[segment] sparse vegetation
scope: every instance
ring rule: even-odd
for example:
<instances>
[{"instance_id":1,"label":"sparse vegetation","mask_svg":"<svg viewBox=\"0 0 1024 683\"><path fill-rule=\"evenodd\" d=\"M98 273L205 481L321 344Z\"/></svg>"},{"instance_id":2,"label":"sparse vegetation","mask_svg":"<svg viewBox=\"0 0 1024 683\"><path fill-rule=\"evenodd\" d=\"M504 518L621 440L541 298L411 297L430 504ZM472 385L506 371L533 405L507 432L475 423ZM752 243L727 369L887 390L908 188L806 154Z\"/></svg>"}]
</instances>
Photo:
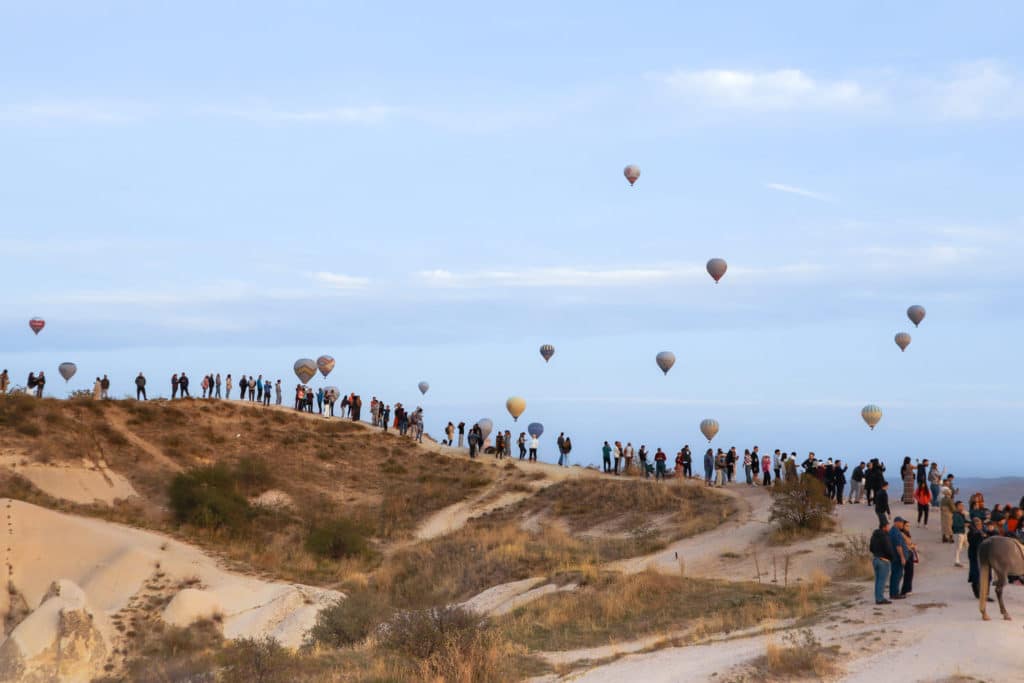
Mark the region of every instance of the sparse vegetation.
<instances>
[{"instance_id":1,"label":"sparse vegetation","mask_svg":"<svg viewBox=\"0 0 1024 683\"><path fill-rule=\"evenodd\" d=\"M820 680L835 673L837 669L836 660L839 654L839 648L835 646L824 647L810 629L803 629L788 633L783 637L784 645L770 640L767 646L765 656L755 664L774 680L805 679L812 678Z\"/></svg>"},{"instance_id":2,"label":"sparse vegetation","mask_svg":"<svg viewBox=\"0 0 1024 683\"><path fill-rule=\"evenodd\" d=\"M384 599L375 592L363 590L352 593L320 611L316 623L307 636L307 644L340 647L359 643L369 636L377 626L388 620L391 611Z\"/></svg>"},{"instance_id":3,"label":"sparse vegetation","mask_svg":"<svg viewBox=\"0 0 1024 683\"><path fill-rule=\"evenodd\" d=\"M339 517L317 523L311 529L306 540L306 548L314 555L321 558L337 560L343 558L364 557L370 554L370 548L367 536L367 530L364 526L346 518Z\"/></svg>"},{"instance_id":4,"label":"sparse vegetation","mask_svg":"<svg viewBox=\"0 0 1024 683\"><path fill-rule=\"evenodd\" d=\"M873 579L873 570L871 562L871 554L869 550L869 543L867 537L862 535L849 535L844 542L837 545L837 563L836 578L860 581Z\"/></svg>"},{"instance_id":5,"label":"sparse vegetation","mask_svg":"<svg viewBox=\"0 0 1024 683\"><path fill-rule=\"evenodd\" d=\"M229 468L222 463L190 470L175 476L169 487L169 503L175 519L180 524L189 524L202 529L221 530L237 535L247 531L253 515L253 510L239 488L237 479Z\"/></svg>"},{"instance_id":6,"label":"sparse vegetation","mask_svg":"<svg viewBox=\"0 0 1024 683\"><path fill-rule=\"evenodd\" d=\"M773 529L770 538L774 543L787 543L802 538L813 536L832 529L834 525L832 514L836 503L827 496L824 486L816 477L806 475L795 478L789 478L769 489L772 499L770 519Z\"/></svg>"}]
</instances>

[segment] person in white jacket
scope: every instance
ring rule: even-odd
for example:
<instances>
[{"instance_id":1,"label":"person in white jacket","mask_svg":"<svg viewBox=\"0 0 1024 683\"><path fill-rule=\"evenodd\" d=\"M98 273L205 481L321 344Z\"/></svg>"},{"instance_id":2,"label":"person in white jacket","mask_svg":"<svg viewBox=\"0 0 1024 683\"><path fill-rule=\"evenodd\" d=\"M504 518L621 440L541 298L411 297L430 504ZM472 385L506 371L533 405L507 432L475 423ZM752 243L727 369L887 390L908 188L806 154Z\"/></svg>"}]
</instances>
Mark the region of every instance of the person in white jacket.
<instances>
[{"instance_id":1,"label":"person in white jacket","mask_svg":"<svg viewBox=\"0 0 1024 683\"><path fill-rule=\"evenodd\" d=\"M531 461L537 461L537 453L539 445L539 438L536 436L531 436L528 460Z\"/></svg>"}]
</instances>

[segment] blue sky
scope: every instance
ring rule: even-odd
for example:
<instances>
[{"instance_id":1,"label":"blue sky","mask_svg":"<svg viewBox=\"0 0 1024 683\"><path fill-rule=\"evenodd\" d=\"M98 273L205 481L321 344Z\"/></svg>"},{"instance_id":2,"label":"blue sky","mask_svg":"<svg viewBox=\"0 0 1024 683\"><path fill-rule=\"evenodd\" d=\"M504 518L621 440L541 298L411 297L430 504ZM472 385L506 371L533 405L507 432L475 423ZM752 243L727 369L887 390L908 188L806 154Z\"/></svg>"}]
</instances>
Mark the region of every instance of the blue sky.
<instances>
[{"instance_id":1,"label":"blue sky","mask_svg":"<svg viewBox=\"0 0 1024 683\"><path fill-rule=\"evenodd\" d=\"M141 368L158 384L174 370L262 373L289 379L294 358L330 353L340 361L331 380L345 388L411 402L419 379L431 381L427 422L500 415L510 393L528 398L527 418L573 434L582 458L589 460L605 437L676 448L699 440L699 419L715 416L723 426L715 445L779 447L842 457L928 456L977 475L1007 472L1023 435L1017 346L1024 330L1019 262L1024 246L1020 204L1024 69L1018 35L1024 12L1016 3L993 3L980 12L956 3L714 3L520 3L500 10L476 3L256 3L0 2L0 358L20 383L27 372L73 359L82 368L69 389L109 372L121 394ZM883 406L885 418L873 434L860 421L859 408L869 401ZM728 259L729 272L717 287L702 270L713 255ZM678 365L664 378L652 360L664 348L676 352ZM918 331L903 316L912 302L930 313ZM643 174L632 190L621 175L626 163L640 164ZM25 323L33 314L47 318L49 327L35 338ZM902 355L891 338L906 329L914 341ZM559 350L544 366L536 348L549 341Z\"/></svg>"}]
</instances>

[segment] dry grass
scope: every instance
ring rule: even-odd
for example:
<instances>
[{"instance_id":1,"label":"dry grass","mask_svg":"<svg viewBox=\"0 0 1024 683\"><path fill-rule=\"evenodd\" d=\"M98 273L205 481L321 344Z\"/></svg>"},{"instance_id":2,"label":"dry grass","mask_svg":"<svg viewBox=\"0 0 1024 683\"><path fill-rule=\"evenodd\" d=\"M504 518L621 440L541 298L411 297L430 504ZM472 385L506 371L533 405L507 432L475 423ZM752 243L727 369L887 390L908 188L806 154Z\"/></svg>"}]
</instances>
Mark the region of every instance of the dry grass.
<instances>
[{"instance_id":1,"label":"dry grass","mask_svg":"<svg viewBox=\"0 0 1024 683\"><path fill-rule=\"evenodd\" d=\"M771 640L767 645L765 656L753 665L763 672L768 680L802 680L807 679L822 680L836 673L838 669L835 661L840 651L836 646L824 647L808 628L800 631L788 633L784 638L783 645Z\"/></svg>"},{"instance_id":2,"label":"dry grass","mask_svg":"<svg viewBox=\"0 0 1024 683\"><path fill-rule=\"evenodd\" d=\"M550 650L595 646L659 633L687 631L691 639L755 626L768 620L811 616L825 600L822 584L812 584L790 589L753 583L729 582L661 575L654 571L632 575L604 573L595 575L573 592L552 594L531 603L498 621L510 640L535 648Z\"/></svg>"},{"instance_id":3,"label":"dry grass","mask_svg":"<svg viewBox=\"0 0 1024 683\"><path fill-rule=\"evenodd\" d=\"M851 535L846 538L845 542L833 544L837 551L837 563L836 578L849 580L862 581L871 580L873 576L872 558L867 537L863 535Z\"/></svg>"}]
</instances>

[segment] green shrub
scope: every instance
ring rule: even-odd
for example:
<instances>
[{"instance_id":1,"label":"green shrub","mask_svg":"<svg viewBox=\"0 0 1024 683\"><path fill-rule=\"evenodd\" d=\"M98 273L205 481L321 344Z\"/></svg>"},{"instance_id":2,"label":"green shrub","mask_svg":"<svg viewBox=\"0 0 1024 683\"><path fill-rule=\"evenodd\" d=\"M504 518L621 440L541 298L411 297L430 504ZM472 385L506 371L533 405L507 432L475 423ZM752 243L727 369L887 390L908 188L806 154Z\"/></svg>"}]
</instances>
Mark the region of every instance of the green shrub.
<instances>
[{"instance_id":1,"label":"green shrub","mask_svg":"<svg viewBox=\"0 0 1024 683\"><path fill-rule=\"evenodd\" d=\"M351 645L363 641L380 624L387 620L390 611L385 601L376 593L369 591L352 592L347 598L340 599L319 612L316 623L307 635L307 643L336 647Z\"/></svg>"},{"instance_id":2,"label":"green shrub","mask_svg":"<svg viewBox=\"0 0 1024 683\"><path fill-rule=\"evenodd\" d=\"M231 642L221 654L220 660L224 668L220 679L226 683L291 683L295 680L296 656L272 637L267 636L260 638L245 638Z\"/></svg>"},{"instance_id":3,"label":"green shrub","mask_svg":"<svg viewBox=\"0 0 1024 683\"><path fill-rule=\"evenodd\" d=\"M240 492L232 472L221 463L211 466L196 468L176 475L170 484L169 501L175 520L179 523L188 523L201 528L224 530L234 533L243 531L248 525L253 513L246 499Z\"/></svg>"},{"instance_id":4,"label":"green shrub","mask_svg":"<svg viewBox=\"0 0 1024 683\"><path fill-rule=\"evenodd\" d=\"M316 524L311 528L306 541L306 548L313 554L321 558L338 559L349 557L367 556L371 550L367 538L368 530L362 525L346 518L334 518Z\"/></svg>"},{"instance_id":5,"label":"green shrub","mask_svg":"<svg viewBox=\"0 0 1024 683\"><path fill-rule=\"evenodd\" d=\"M260 457L246 456L239 460L234 469L235 478L242 490L249 495L257 495L271 488L274 480L272 472L266 460Z\"/></svg>"}]
</instances>

